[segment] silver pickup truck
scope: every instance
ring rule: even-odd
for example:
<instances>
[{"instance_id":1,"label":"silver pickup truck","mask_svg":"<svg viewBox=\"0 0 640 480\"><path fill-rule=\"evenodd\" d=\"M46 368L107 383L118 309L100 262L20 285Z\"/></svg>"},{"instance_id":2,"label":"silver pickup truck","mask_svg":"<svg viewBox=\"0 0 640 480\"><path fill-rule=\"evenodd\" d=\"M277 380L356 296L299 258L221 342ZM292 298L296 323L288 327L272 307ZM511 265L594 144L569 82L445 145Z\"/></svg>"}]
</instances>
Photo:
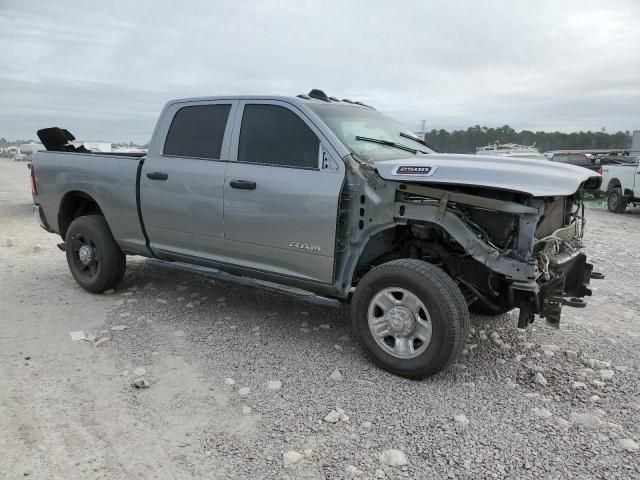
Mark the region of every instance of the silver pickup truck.
<instances>
[{"instance_id":1,"label":"silver pickup truck","mask_svg":"<svg viewBox=\"0 0 640 480\"><path fill-rule=\"evenodd\" d=\"M170 101L162 111L146 156L95 153L71 146L72 135L66 130L52 127L38 132L47 151L36 153L31 170L35 208L42 227L61 236L71 274L84 289L95 293L116 287L125 275L126 255L138 255L205 266L301 288L352 303L352 328L365 350L378 365L397 374L414 378L432 376L448 365L463 351L469 332L469 310L491 316L519 308L519 327L527 327L537 315L557 326L563 304L583 306L590 278L598 276L580 250L585 222L581 196L584 188L598 188L601 176L580 167L526 159L440 153L387 116L362 103L329 97L318 89L296 97L255 96L195 98Z\"/></svg>"}]
</instances>

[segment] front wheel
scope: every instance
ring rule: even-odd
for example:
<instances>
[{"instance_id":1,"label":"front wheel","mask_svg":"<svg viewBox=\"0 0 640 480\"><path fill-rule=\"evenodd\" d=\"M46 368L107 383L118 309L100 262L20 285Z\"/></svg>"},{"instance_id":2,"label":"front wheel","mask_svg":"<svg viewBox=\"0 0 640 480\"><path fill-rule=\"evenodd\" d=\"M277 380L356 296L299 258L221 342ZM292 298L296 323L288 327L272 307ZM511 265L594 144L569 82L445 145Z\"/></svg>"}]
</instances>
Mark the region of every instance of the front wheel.
<instances>
[{"instance_id":1,"label":"front wheel","mask_svg":"<svg viewBox=\"0 0 640 480\"><path fill-rule=\"evenodd\" d=\"M469 328L469 315L466 303L461 291L452 279L437 267L420 260L410 259L400 259L383 264L369 271L358 284L352 299L352 326L364 349L378 366L395 374L410 378L423 378L437 374L459 356L467 340Z\"/></svg>"},{"instance_id":2,"label":"front wheel","mask_svg":"<svg viewBox=\"0 0 640 480\"><path fill-rule=\"evenodd\" d=\"M608 194L607 206L609 211L615 213L622 213L625 211L627 204L627 199L623 196L622 191L620 187L617 187L610 190Z\"/></svg>"},{"instance_id":3,"label":"front wheel","mask_svg":"<svg viewBox=\"0 0 640 480\"><path fill-rule=\"evenodd\" d=\"M104 217L97 215L80 216L73 220L66 234L65 248L68 265L74 278L81 287L93 293L99 293L117 286L123 279L126 267L126 257L114 240L108 225Z\"/></svg>"}]
</instances>

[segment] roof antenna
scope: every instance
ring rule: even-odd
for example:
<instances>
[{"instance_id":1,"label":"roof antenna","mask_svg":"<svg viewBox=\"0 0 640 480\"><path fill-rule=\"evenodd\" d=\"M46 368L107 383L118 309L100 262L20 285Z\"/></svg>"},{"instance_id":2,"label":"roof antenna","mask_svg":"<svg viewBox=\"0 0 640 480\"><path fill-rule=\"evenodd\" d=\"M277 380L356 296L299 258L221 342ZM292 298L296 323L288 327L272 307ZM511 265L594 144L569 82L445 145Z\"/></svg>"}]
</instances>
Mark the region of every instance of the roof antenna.
<instances>
[{"instance_id":1,"label":"roof antenna","mask_svg":"<svg viewBox=\"0 0 640 480\"><path fill-rule=\"evenodd\" d=\"M315 99L321 100L326 102L330 102L330 100L326 93L324 91L317 89L313 89L309 92L308 96Z\"/></svg>"}]
</instances>

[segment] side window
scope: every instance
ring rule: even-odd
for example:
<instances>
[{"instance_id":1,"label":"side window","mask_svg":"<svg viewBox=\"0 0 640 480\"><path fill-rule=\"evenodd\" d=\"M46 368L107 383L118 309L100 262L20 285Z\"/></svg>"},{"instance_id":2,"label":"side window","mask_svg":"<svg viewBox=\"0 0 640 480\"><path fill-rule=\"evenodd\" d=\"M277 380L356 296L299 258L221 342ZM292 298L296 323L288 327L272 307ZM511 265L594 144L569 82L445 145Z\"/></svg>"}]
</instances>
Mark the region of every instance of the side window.
<instances>
[{"instance_id":1,"label":"side window","mask_svg":"<svg viewBox=\"0 0 640 480\"><path fill-rule=\"evenodd\" d=\"M260 104L245 104L240 133L238 151L238 161L242 162L313 169L318 169L319 140L306 124L293 112L283 106Z\"/></svg>"},{"instance_id":2,"label":"side window","mask_svg":"<svg viewBox=\"0 0 640 480\"><path fill-rule=\"evenodd\" d=\"M202 158L207 159L219 159L225 130L231 106L230 104L217 104L215 105L202 105L183 107L175 114L168 132L163 151L164 155Z\"/></svg>"}]
</instances>

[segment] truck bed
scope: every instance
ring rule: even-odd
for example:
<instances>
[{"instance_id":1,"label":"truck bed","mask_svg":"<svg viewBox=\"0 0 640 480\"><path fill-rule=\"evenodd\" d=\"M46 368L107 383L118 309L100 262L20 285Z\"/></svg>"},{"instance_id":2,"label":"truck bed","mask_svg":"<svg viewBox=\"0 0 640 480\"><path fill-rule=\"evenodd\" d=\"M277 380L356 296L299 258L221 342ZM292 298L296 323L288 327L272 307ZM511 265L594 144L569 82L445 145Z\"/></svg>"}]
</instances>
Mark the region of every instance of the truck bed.
<instances>
[{"instance_id":1,"label":"truck bed","mask_svg":"<svg viewBox=\"0 0 640 480\"><path fill-rule=\"evenodd\" d=\"M37 180L37 194L34 199L35 203L42 206L42 212L52 230L60 232L58 212L65 199L80 192L84 195L89 195L100 205L113 233L123 251L134 253L145 252L145 240L139 216L139 177L144 155L136 153L128 154L98 153L84 153L49 151L42 151L35 154L33 162Z\"/></svg>"}]
</instances>

